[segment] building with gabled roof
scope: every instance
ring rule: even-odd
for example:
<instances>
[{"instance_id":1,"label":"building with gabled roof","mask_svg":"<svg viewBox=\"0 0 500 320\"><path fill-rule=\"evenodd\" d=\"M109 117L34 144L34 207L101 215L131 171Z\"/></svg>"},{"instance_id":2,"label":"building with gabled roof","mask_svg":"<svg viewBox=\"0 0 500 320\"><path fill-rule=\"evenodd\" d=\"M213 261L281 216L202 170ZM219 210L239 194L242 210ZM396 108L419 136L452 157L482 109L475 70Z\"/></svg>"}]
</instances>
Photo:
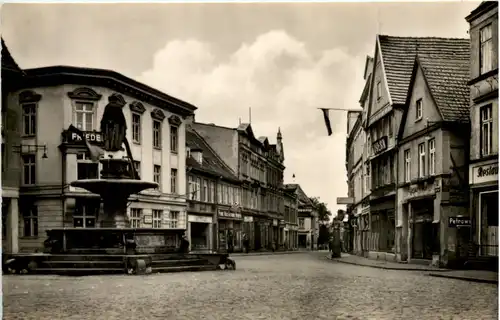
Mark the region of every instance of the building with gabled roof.
<instances>
[{"instance_id":1,"label":"building with gabled roof","mask_svg":"<svg viewBox=\"0 0 500 320\"><path fill-rule=\"evenodd\" d=\"M469 89L468 84L470 58L436 53L430 55L418 53L414 59L403 115L396 138L398 144L397 201L396 219L401 225L401 238L396 241L396 259L410 262L418 260L427 260L429 264L446 267L450 266L460 259L459 244L467 241L455 228L448 223L450 218L464 216L468 213L467 183L468 177L467 163L470 131L469 118Z\"/></svg>"},{"instance_id":2,"label":"building with gabled roof","mask_svg":"<svg viewBox=\"0 0 500 320\"><path fill-rule=\"evenodd\" d=\"M241 191L239 179L195 129L189 125L186 129L186 162L187 188L186 192L188 205L187 210L188 215L187 233L192 252L225 251L243 251L241 224L233 223L242 219L241 204Z\"/></svg>"},{"instance_id":3,"label":"building with gabled roof","mask_svg":"<svg viewBox=\"0 0 500 320\"><path fill-rule=\"evenodd\" d=\"M469 58L470 40L466 39L430 37L399 37L384 35L377 35L376 40L372 72L368 94L368 101L366 121L363 125L367 135L368 157L370 169L371 186L369 205L370 209L369 226L371 236L369 241L367 250L395 258L396 248L395 240L401 238L402 222L396 220L397 160L397 134L406 105L406 101L416 55L428 56L432 57L439 56L443 59L464 60Z\"/></svg>"}]
</instances>

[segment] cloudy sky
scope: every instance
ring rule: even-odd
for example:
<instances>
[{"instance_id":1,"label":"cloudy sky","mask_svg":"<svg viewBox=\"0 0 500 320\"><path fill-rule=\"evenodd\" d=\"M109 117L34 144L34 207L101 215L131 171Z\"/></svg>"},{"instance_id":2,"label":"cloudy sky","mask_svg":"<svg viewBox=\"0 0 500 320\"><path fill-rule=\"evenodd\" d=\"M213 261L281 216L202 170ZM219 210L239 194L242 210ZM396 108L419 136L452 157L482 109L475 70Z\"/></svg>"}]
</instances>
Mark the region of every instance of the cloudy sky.
<instances>
[{"instance_id":1,"label":"cloudy sky","mask_svg":"<svg viewBox=\"0 0 500 320\"><path fill-rule=\"evenodd\" d=\"M464 18L479 2L443 2L439 3L370 3L182 4L4 4L1 9L2 34L14 57L23 69L53 65L68 65L112 69L195 105L199 108L196 115L196 121L236 127L240 120L248 123L250 106L252 127L257 136L268 136L274 144L278 127L282 130L285 154L285 183L291 182L293 174L309 196L319 196L333 212L337 212L336 198L347 195L345 159L346 117L345 112L332 112L334 134L328 138L319 107L357 108L363 85L362 73L366 55L374 55L375 35L467 37L468 26Z\"/></svg>"}]
</instances>

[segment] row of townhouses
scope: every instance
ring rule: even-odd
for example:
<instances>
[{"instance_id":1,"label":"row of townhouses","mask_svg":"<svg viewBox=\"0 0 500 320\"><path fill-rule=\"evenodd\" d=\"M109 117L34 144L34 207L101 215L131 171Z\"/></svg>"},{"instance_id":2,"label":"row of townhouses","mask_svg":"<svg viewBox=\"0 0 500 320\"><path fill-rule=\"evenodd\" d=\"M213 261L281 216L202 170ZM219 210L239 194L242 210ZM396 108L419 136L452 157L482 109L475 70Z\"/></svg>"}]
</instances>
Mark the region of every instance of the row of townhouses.
<instances>
[{"instance_id":1,"label":"row of townhouses","mask_svg":"<svg viewBox=\"0 0 500 320\"><path fill-rule=\"evenodd\" d=\"M131 196L128 208L128 225L133 228L185 228L193 251L227 250L231 246L235 251L242 250L244 235L248 237L250 249L297 249L303 234L309 237L309 243L314 242L314 210L299 185L284 185L284 151L281 132L277 132L276 143L272 144L267 137L255 137L251 124L240 124L236 129L195 122L194 117L196 107L115 72L107 70L58 66L22 70L15 62L2 39L2 240L3 253L12 253L42 250L47 230L54 228L99 228L102 215L102 206L99 196L69 185L73 180L100 178L101 165L90 157L87 147L80 137L66 130L72 125L83 131L89 144L99 145L103 143L99 125L105 106L110 99L121 104L127 123L127 135L136 169L141 179L158 183L160 188L147 190ZM304 220L313 221L306 230Z\"/></svg>"},{"instance_id":2,"label":"row of townhouses","mask_svg":"<svg viewBox=\"0 0 500 320\"><path fill-rule=\"evenodd\" d=\"M365 85L360 98L362 112L349 112L346 163L348 175L348 195L352 200L347 209L353 217L354 252L374 258L414 262L426 262L446 267L466 260L472 255L498 257L498 39L498 2L484 2L465 18L470 25L469 39L455 39L431 37L400 37L377 35L374 56L366 59L364 76Z\"/></svg>"}]
</instances>

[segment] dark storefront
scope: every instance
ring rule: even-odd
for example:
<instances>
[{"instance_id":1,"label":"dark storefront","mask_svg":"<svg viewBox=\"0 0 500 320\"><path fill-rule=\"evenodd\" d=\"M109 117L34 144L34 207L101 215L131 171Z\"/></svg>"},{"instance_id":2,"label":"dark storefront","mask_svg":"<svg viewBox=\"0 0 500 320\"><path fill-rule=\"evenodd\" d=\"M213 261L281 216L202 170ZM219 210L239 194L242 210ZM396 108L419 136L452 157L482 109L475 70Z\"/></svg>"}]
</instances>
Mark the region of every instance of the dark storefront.
<instances>
[{"instance_id":1,"label":"dark storefront","mask_svg":"<svg viewBox=\"0 0 500 320\"><path fill-rule=\"evenodd\" d=\"M219 250L223 251L233 249L233 251L242 251L242 230L243 226L242 223L243 221L242 214L223 210L222 209L218 211L218 228Z\"/></svg>"}]
</instances>

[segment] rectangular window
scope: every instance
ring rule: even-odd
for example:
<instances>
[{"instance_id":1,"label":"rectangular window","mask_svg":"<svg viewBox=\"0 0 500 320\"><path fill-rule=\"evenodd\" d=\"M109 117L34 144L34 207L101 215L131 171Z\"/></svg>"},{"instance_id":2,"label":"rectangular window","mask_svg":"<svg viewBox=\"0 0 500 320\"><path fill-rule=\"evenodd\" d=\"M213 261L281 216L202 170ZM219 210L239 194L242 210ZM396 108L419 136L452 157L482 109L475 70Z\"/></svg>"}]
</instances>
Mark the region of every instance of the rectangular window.
<instances>
[{"instance_id":1,"label":"rectangular window","mask_svg":"<svg viewBox=\"0 0 500 320\"><path fill-rule=\"evenodd\" d=\"M422 99L418 99L416 102L416 120L418 120L422 119L423 115L423 104Z\"/></svg>"},{"instance_id":2,"label":"rectangular window","mask_svg":"<svg viewBox=\"0 0 500 320\"><path fill-rule=\"evenodd\" d=\"M371 137L369 132L367 135L367 142L366 146L368 149L368 156L371 156L372 152Z\"/></svg>"},{"instance_id":3,"label":"rectangular window","mask_svg":"<svg viewBox=\"0 0 500 320\"><path fill-rule=\"evenodd\" d=\"M380 99L382 95L381 83L380 79L377 83L377 99Z\"/></svg>"},{"instance_id":4,"label":"rectangular window","mask_svg":"<svg viewBox=\"0 0 500 320\"><path fill-rule=\"evenodd\" d=\"M225 204L226 204L228 200L227 197L227 187L226 185L222 185L222 203Z\"/></svg>"},{"instance_id":5,"label":"rectangular window","mask_svg":"<svg viewBox=\"0 0 500 320\"><path fill-rule=\"evenodd\" d=\"M366 192L369 192L371 189L371 181L370 164L368 163L369 164L365 164L365 188Z\"/></svg>"},{"instance_id":6,"label":"rectangular window","mask_svg":"<svg viewBox=\"0 0 500 320\"><path fill-rule=\"evenodd\" d=\"M201 186L201 178L197 178L196 181L196 187L195 185L196 191L196 198L194 198L198 201L201 201L201 191L202 193Z\"/></svg>"},{"instance_id":7,"label":"rectangular window","mask_svg":"<svg viewBox=\"0 0 500 320\"><path fill-rule=\"evenodd\" d=\"M153 176L154 182L158 184L158 189L161 190L161 166L157 165L154 165L154 178Z\"/></svg>"},{"instance_id":8,"label":"rectangular window","mask_svg":"<svg viewBox=\"0 0 500 320\"><path fill-rule=\"evenodd\" d=\"M202 197L202 201L208 202L209 200L208 180L204 179L203 182L203 188Z\"/></svg>"},{"instance_id":9,"label":"rectangular window","mask_svg":"<svg viewBox=\"0 0 500 320\"><path fill-rule=\"evenodd\" d=\"M210 201L211 203L215 203L215 193L216 195L215 188L215 182L211 181L210 182Z\"/></svg>"},{"instance_id":10,"label":"rectangular window","mask_svg":"<svg viewBox=\"0 0 500 320\"><path fill-rule=\"evenodd\" d=\"M421 178L425 176L425 155L426 157L425 143L422 143L418 145L418 152L419 156L418 169L418 177Z\"/></svg>"},{"instance_id":11,"label":"rectangular window","mask_svg":"<svg viewBox=\"0 0 500 320\"><path fill-rule=\"evenodd\" d=\"M77 128L82 131L91 131L95 129L93 125L94 121L94 107L93 103L83 102L76 102L75 109L75 123Z\"/></svg>"},{"instance_id":12,"label":"rectangular window","mask_svg":"<svg viewBox=\"0 0 500 320\"><path fill-rule=\"evenodd\" d=\"M132 139L134 143L136 143L140 144L141 142L141 115L136 113L132 113Z\"/></svg>"},{"instance_id":13,"label":"rectangular window","mask_svg":"<svg viewBox=\"0 0 500 320\"><path fill-rule=\"evenodd\" d=\"M169 228L178 228L179 211L170 211L169 216Z\"/></svg>"},{"instance_id":14,"label":"rectangular window","mask_svg":"<svg viewBox=\"0 0 500 320\"><path fill-rule=\"evenodd\" d=\"M176 194L177 192L177 179L177 169L171 169L171 192L172 194Z\"/></svg>"},{"instance_id":15,"label":"rectangular window","mask_svg":"<svg viewBox=\"0 0 500 320\"><path fill-rule=\"evenodd\" d=\"M162 228L162 219L163 211L161 210L152 210L152 228Z\"/></svg>"},{"instance_id":16,"label":"rectangular window","mask_svg":"<svg viewBox=\"0 0 500 320\"><path fill-rule=\"evenodd\" d=\"M139 175L140 177L141 175L141 162L139 161L134 160L134 165L135 169Z\"/></svg>"},{"instance_id":17,"label":"rectangular window","mask_svg":"<svg viewBox=\"0 0 500 320\"><path fill-rule=\"evenodd\" d=\"M83 179L98 179L99 177L99 163L95 162L92 161L89 154L87 153L79 153L81 154L77 154L77 176L78 180Z\"/></svg>"},{"instance_id":18,"label":"rectangular window","mask_svg":"<svg viewBox=\"0 0 500 320\"><path fill-rule=\"evenodd\" d=\"M38 214L37 207L35 206L29 206L24 208L23 212L24 226L24 237L34 237L38 236Z\"/></svg>"},{"instance_id":19,"label":"rectangular window","mask_svg":"<svg viewBox=\"0 0 500 320\"><path fill-rule=\"evenodd\" d=\"M219 184L217 186L217 200L220 205L222 202L222 197L223 193L222 190L222 186L223 185Z\"/></svg>"},{"instance_id":20,"label":"rectangular window","mask_svg":"<svg viewBox=\"0 0 500 320\"><path fill-rule=\"evenodd\" d=\"M29 136L32 135L36 135L36 113L37 105L34 103L30 103L28 104L23 104L22 106L23 118L23 135Z\"/></svg>"},{"instance_id":21,"label":"rectangular window","mask_svg":"<svg viewBox=\"0 0 500 320\"><path fill-rule=\"evenodd\" d=\"M493 57L493 47L492 28L491 24L480 29L480 73L483 74L493 69L493 65L492 61Z\"/></svg>"},{"instance_id":22,"label":"rectangular window","mask_svg":"<svg viewBox=\"0 0 500 320\"><path fill-rule=\"evenodd\" d=\"M96 228L96 222L97 218L100 208L100 200L92 200L81 198L83 199L77 199L75 205L75 210L73 214L73 223L75 228Z\"/></svg>"},{"instance_id":23,"label":"rectangular window","mask_svg":"<svg viewBox=\"0 0 500 320\"><path fill-rule=\"evenodd\" d=\"M130 227L133 228L139 228L141 227L142 209L138 208L131 208L130 211Z\"/></svg>"},{"instance_id":24,"label":"rectangular window","mask_svg":"<svg viewBox=\"0 0 500 320\"><path fill-rule=\"evenodd\" d=\"M159 149L161 149L161 144L162 140L161 137L162 125L160 121L154 120L153 121L153 147Z\"/></svg>"},{"instance_id":25,"label":"rectangular window","mask_svg":"<svg viewBox=\"0 0 500 320\"><path fill-rule=\"evenodd\" d=\"M486 156L492 153L493 122L492 111L492 105L488 105L480 108L480 134L481 146L480 144L481 152L481 156Z\"/></svg>"},{"instance_id":26,"label":"rectangular window","mask_svg":"<svg viewBox=\"0 0 500 320\"><path fill-rule=\"evenodd\" d=\"M428 146L429 148L429 175L435 175L436 159L435 151L436 153L435 144L435 139L430 139L429 142Z\"/></svg>"},{"instance_id":27,"label":"rectangular window","mask_svg":"<svg viewBox=\"0 0 500 320\"><path fill-rule=\"evenodd\" d=\"M196 194L195 186L195 182L193 176L189 176L188 179L188 199L191 200L195 200L195 192Z\"/></svg>"},{"instance_id":28,"label":"rectangular window","mask_svg":"<svg viewBox=\"0 0 500 320\"><path fill-rule=\"evenodd\" d=\"M404 151L404 181L406 182L410 182L411 178L411 157L410 150L408 149Z\"/></svg>"},{"instance_id":29,"label":"rectangular window","mask_svg":"<svg viewBox=\"0 0 500 320\"><path fill-rule=\"evenodd\" d=\"M175 153L178 152L178 127L176 126L172 126L171 124L170 129L170 150Z\"/></svg>"},{"instance_id":30,"label":"rectangular window","mask_svg":"<svg viewBox=\"0 0 500 320\"><path fill-rule=\"evenodd\" d=\"M305 220L304 218L300 218L298 219L299 225L299 229L305 229Z\"/></svg>"},{"instance_id":31,"label":"rectangular window","mask_svg":"<svg viewBox=\"0 0 500 320\"><path fill-rule=\"evenodd\" d=\"M23 162L23 184L26 185L32 185L36 184L36 159L35 155L24 155L22 156Z\"/></svg>"}]
</instances>

